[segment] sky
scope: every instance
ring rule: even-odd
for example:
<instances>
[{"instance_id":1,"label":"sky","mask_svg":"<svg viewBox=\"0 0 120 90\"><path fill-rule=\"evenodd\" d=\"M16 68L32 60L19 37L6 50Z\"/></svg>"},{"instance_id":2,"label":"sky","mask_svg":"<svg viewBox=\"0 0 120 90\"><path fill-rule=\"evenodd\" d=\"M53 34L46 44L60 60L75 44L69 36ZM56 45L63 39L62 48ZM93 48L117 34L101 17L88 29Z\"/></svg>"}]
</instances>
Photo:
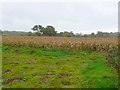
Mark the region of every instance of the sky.
<instances>
[{"instance_id":1,"label":"sky","mask_svg":"<svg viewBox=\"0 0 120 90\"><path fill-rule=\"evenodd\" d=\"M31 29L34 25L39 24L45 27L48 25L51 25L55 27L56 31L60 32L67 31L72 31L75 33L79 33L88 34L93 32L96 33L97 31L110 32L117 32L118 30L118 0L1 0L0 5L0 29L4 30L15 31L32 31Z\"/></svg>"}]
</instances>

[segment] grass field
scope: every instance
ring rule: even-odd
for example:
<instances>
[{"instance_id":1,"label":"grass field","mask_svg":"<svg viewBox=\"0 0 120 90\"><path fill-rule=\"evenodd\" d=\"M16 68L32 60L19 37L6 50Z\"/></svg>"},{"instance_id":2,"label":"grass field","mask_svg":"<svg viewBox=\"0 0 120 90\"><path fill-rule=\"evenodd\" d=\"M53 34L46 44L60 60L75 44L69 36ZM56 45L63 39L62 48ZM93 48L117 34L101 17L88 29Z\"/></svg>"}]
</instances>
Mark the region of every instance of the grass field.
<instances>
[{"instance_id":1,"label":"grass field","mask_svg":"<svg viewBox=\"0 0 120 90\"><path fill-rule=\"evenodd\" d=\"M74 38L69 38L65 41L57 38L58 40L57 44L52 43L54 44L51 45L45 42L44 44L49 46L50 47L49 48L43 47L39 47L40 41L38 40L39 44L38 45L37 43L38 47L34 47L35 43L32 46L31 43L34 39L30 40L31 36L29 39L24 38L24 39L20 39L24 37L17 38L13 37L3 37L2 58L2 63L3 84L3 88L32 88L117 88L118 86L118 77L116 69L110 66L106 63L106 58L105 53L99 49L97 49L93 50L89 48L87 51L87 49L73 48L68 49L64 47L59 48L53 47L52 46L53 45L58 45L58 42L64 43L64 41L66 44L67 40L75 44L76 44ZM47 40L43 38L40 39L44 41L44 42L49 41L55 42L55 38L51 38L50 40ZM92 40L89 40L91 44L94 44L94 40L90 39ZM109 45L116 45L114 41L109 42L112 43ZM20 45L21 41L27 41L27 43L25 42L21 44ZM101 43L105 43L104 39ZM96 46L99 48L101 47ZM73 39L73 41L70 40ZM49 38L48 36L47 39ZM77 39L76 42L78 41ZM51 49L50 46L52 47ZM79 49L81 50L76 50Z\"/></svg>"}]
</instances>

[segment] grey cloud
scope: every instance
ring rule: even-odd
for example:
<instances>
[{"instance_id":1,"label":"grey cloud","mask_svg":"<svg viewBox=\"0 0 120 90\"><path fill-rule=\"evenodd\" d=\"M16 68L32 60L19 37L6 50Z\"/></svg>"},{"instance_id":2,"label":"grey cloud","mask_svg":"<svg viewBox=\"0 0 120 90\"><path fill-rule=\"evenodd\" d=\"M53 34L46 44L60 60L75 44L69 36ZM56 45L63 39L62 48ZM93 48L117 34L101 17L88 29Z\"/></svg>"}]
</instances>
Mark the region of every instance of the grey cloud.
<instances>
[{"instance_id":1,"label":"grey cloud","mask_svg":"<svg viewBox=\"0 0 120 90\"><path fill-rule=\"evenodd\" d=\"M24 3L4 3L2 9L2 28L5 29L16 30L20 30L29 31L33 24L41 24L45 26L49 24L55 26L58 31L62 31L66 30L70 31L86 33L96 32L98 30L102 30L102 31L106 30L111 31L115 31L117 27L117 3L115 2L106 2L96 3L98 2L92 3L87 3L83 2L79 3L26 3L22 2ZM108 30L109 29L111 30Z\"/></svg>"}]
</instances>

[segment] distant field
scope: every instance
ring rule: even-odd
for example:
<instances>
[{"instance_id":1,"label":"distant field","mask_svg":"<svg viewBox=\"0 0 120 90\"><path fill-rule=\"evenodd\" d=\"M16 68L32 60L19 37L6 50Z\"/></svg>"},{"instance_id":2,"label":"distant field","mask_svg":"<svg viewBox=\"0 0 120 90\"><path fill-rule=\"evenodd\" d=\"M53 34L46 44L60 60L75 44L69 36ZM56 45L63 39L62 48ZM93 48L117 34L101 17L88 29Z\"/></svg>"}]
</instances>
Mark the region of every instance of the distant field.
<instances>
[{"instance_id":1,"label":"distant field","mask_svg":"<svg viewBox=\"0 0 120 90\"><path fill-rule=\"evenodd\" d=\"M89 50L96 50L109 51L107 50L114 48L118 48L116 47L118 44L118 38L80 38L64 37L47 37L31 36L3 36L2 39L3 44L17 46L25 46L29 47L27 46L31 47L49 49L55 49L76 50L86 49Z\"/></svg>"},{"instance_id":2,"label":"distant field","mask_svg":"<svg viewBox=\"0 0 120 90\"><path fill-rule=\"evenodd\" d=\"M18 43L22 42L23 44L26 43L34 43L32 44L36 43L34 44L39 44L39 45L43 43L56 43L60 44L61 43L66 43L64 42L69 43L81 43L79 42L88 43L102 43L103 45L103 43L118 44L118 38L116 37L108 37L104 38L100 37L102 38L98 37L88 38L80 37L82 38L68 37L52 37L38 36L2 36L3 43L7 43L5 42L11 43L9 42L14 43L16 43L14 42Z\"/></svg>"},{"instance_id":3,"label":"distant field","mask_svg":"<svg viewBox=\"0 0 120 90\"><path fill-rule=\"evenodd\" d=\"M118 86L118 74L116 68L113 66L117 64L116 63L112 65L107 62L110 61L110 57L105 55L110 54L114 55L113 51L118 49L118 39L116 38L82 38L60 37L48 37L26 36L3 36L2 41L3 45L2 50L2 57L3 63L2 67L3 71L2 70L3 78L3 88L19 87L26 88L58 88L117 88ZM117 54L116 53L113 57L112 55L113 59L117 60Z\"/></svg>"}]
</instances>

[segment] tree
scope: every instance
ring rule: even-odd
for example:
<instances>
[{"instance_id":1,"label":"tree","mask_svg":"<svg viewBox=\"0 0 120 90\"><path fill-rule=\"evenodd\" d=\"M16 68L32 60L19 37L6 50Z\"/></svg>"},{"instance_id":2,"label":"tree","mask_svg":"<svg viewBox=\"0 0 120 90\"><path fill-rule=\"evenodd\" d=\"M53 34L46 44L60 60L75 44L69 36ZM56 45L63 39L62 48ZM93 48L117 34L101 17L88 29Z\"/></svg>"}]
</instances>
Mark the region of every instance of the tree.
<instances>
[{"instance_id":1,"label":"tree","mask_svg":"<svg viewBox=\"0 0 120 90\"><path fill-rule=\"evenodd\" d=\"M54 27L52 26L48 26L50 25L46 26L46 28L44 28L43 33L43 35L51 36L55 36L57 32L56 32Z\"/></svg>"},{"instance_id":2,"label":"tree","mask_svg":"<svg viewBox=\"0 0 120 90\"><path fill-rule=\"evenodd\" d=\"M31 36L35 35L33 33L29 31L26 35Z\"/></svg>"},{"instance_id":3,"label":"tree","mask_svg":"<svg viewBox=\"0 0 120 90\"><path fill-rule=\"evenodd\" d=\"M60 31L59 36L63 36L63 34L65 33L61 32Z\"/></svg>"},{"instance_id":4,"label":"tree","mask_svg":"<svg viewBox=\"0 0 120 90\"><path fill-rule=\"evenodd\" d=\"M102 37L103 35L102 31L98 31L97 34L98 37Z\"/></svg>"},{"instance_id":5,"label":"tree","mask_svg":"<svg viewBox=\"0 0 120 90\"><path fill-rule=\"evenodd\" d=\"M95 35L95 33L93 31L91 34L91 37L94 37Z\"/></svg>"},{"instance_id":6,"label":"tree","mask_svg":"<svg viewBox=\"0 0 120 90\"><path fill-rule=\"evenodd\" d=\"M37 32L35 33L39 36L40 35L51 36L55 36L57 32L56 30L55 32L55 28L53 26L49 26L49 25L44 28L44 27L41 26L43 25L35 25L32 29L32 30Z\"/></svg>"},{"instance_id":7,"label":"tree","mask_svg":"<svg viewBox=\"0 0 120 90\"><path fill-rule=\"evenodd\" d=\"M42 33L44 29L45 28L41 26L43 25L34 25L36 26L32 26L34 27L30 29L37 32L36 33L38 36L44 34Z\"/></svg>"},{"instance_id":8,"label":"tree","mask_svg":"<svg viewBox=\"0 0 120 90\"><path fill-rule=\"evenodd\" d=\"M74 37L75 36L73 32L72 31L68 34L70 34L70 37Z\"/></svg>"},{"instance_id":9,"label":"tree","mask_svg":"<svg viewBox=\"0 0 120 90\"><path fill-rule=\"evenodd\" d=\"M68 31L64 31L63 36L68 37L70 37L70 33Z\"/></svg>"}]
</instances>

